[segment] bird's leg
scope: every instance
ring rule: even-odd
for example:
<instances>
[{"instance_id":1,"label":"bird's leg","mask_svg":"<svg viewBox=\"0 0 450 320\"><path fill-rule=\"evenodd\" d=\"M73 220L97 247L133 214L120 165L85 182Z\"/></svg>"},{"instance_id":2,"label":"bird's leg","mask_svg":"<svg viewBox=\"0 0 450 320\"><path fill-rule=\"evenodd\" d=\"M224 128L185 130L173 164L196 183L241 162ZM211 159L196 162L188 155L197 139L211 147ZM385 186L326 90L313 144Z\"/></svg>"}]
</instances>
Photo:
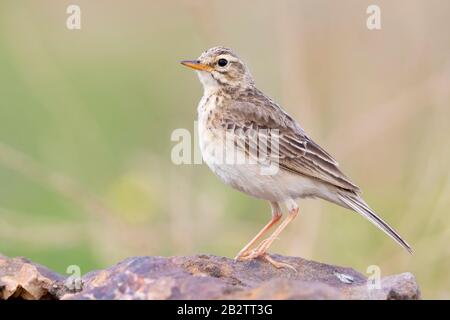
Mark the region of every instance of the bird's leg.
<instances>
[{"instance_id":1,"label":"bird's leg","mask_svg":"<svg viewBox=\"0 0 450 320\"><path fill-rule=\"evenodd\" d=\"M249 250L251 246L252 246L274 225L280 220L282 216L282 212L280 206L275 202L270 202L272 211L272 217L271 219L251 241L239 252L235 258L235 260L238 260L247 255L251 252Z\"/></svg>"},{"instance_id":2,"label":"bird's leg","mask_svg":"<svg viewBox=\"0 0 450 320\"><path fill-rule=\"evenodd\" d=\"M287 226L291 221L295 219L298 214L299 210L300 209L296 208L291 211L290 211L288 216L277 229L273 232L271 236L261 242L254 250L251 255L252 257L256 257L264 255L272 244L278 237L280 234Z\"/></svg>"},{"instance_id":3,"label":"bird's leg","mask_svg":"<svg viewBox=\"0 0 450 320\"><path fill-rule=\"evenodd\" d=\"M278 227L269 237L260 243L257 247L244 257L241 258L244 260L250 260L259 257L263 257L277 268L289 266L287 264L281 263L275 261L267 255L267 250L291 221L295 219L298 214L299 210L298 206L292 201L288 204L290 204L289 213L288 217Z\"/></svg>"}]
</instances>

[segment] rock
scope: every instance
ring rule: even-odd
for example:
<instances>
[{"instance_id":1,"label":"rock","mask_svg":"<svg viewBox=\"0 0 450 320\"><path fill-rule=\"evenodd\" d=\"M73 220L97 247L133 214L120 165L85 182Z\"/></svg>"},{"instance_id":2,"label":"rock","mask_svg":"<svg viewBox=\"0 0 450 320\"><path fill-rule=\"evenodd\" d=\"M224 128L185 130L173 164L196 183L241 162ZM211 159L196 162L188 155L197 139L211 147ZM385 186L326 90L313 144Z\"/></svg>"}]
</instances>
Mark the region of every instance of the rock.
<instances>
[{"instance_id":1,"label":"rock","mask_svg":"<svg viewBox=\"0 0 450 320\"><path fill-rule=\"evenodd\" d=\"M64 277L24 258L10 258L0 255L0 299L9 299L16 298L30 300L42 300L55 298L53 294L58 288L58 284L64 280Z\"/></svg>"},{"instance_id":2,"label":"rock","mask_svg":"<svg viewBox=\"0 0 450 320\"><path fill-rule=\"evenodd\" d=\"M414 276L410 273L388 276L381 279L379 288L370 288L364 275L352 269L324 264L295 257L273 256L278 260L291 264L297 271L276 268L262 260L239 262L226 258L209 255L198 255L182 257L135 257L129 258L107 269L90 272L82 277L79 291L74 290L72 281L24 258L8 258L0 255L0 298L47 299L375 299L379 300L394 299L420 299L420 291Z\"/></svg>"}]
</instances>

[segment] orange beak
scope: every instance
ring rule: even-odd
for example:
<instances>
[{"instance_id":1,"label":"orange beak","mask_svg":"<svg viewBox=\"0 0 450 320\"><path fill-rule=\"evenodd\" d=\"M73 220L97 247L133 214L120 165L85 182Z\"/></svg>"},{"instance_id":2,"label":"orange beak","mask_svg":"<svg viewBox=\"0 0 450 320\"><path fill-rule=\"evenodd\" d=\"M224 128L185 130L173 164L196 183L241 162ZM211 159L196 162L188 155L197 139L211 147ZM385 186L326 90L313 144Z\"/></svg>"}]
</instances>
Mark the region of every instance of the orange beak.
<instances>
[{"instance_id":1,"label":"orange beak","mask_svg":"<svg viewBox=\"0 0 450 320\"><path fill-rule=\"evenodd\" d=\"M183 65L191 68L197 70L211 72L213 69L209 66L201 63L197 60L185 60L180 62Z\"/></svg>"}]
</instances>

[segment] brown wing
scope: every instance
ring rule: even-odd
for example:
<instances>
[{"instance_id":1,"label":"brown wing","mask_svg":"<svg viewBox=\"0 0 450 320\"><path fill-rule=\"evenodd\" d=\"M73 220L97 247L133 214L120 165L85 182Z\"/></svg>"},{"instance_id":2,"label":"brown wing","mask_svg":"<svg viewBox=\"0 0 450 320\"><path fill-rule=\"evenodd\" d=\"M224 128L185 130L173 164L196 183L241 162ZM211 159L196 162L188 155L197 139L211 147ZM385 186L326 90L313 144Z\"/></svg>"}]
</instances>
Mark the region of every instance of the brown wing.
<instances>
[{"instance_id":1,"label":"brown wing","mask_svg":"<svg viewBox=\"0 0 450 320\"><path fill-rule=\"evenodd\" d=\"M245 99L246 101L236 101L221 110L220 125L235 135L237 141L236 145L248 152L248 136L256 135L264 141L278 141L278 160L280 168L300 175L312 177L344 189L359 192L359 188L348 179L339 169L336 160L306 135L303 129L275 103L262 94ZM265 145L266 150L271 149L270 142Z\"/></svg>"}]
</instances>

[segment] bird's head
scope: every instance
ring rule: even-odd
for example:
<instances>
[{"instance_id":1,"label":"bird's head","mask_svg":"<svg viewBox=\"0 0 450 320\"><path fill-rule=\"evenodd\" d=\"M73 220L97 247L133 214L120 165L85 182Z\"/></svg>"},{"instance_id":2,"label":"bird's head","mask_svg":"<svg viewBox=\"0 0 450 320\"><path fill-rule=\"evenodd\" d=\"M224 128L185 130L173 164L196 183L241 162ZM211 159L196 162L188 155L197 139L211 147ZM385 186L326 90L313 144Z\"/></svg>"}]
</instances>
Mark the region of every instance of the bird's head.
<instances>
[{"instance_id":1,"label":"bird's head","mask_svg":"<svg viewBox=\"0 0 450 320\"><path fill-rule=\"evenodd\" d=\"M181 61L182 64L197 71L199 78L203 85L205 91L213 91L222 88L222 89L237 90L251 86L254 84L253 79L247 67L237 55L230 49L222 47L213 47L202 53L198 59Z\"/></svg>"}]
</instances>

